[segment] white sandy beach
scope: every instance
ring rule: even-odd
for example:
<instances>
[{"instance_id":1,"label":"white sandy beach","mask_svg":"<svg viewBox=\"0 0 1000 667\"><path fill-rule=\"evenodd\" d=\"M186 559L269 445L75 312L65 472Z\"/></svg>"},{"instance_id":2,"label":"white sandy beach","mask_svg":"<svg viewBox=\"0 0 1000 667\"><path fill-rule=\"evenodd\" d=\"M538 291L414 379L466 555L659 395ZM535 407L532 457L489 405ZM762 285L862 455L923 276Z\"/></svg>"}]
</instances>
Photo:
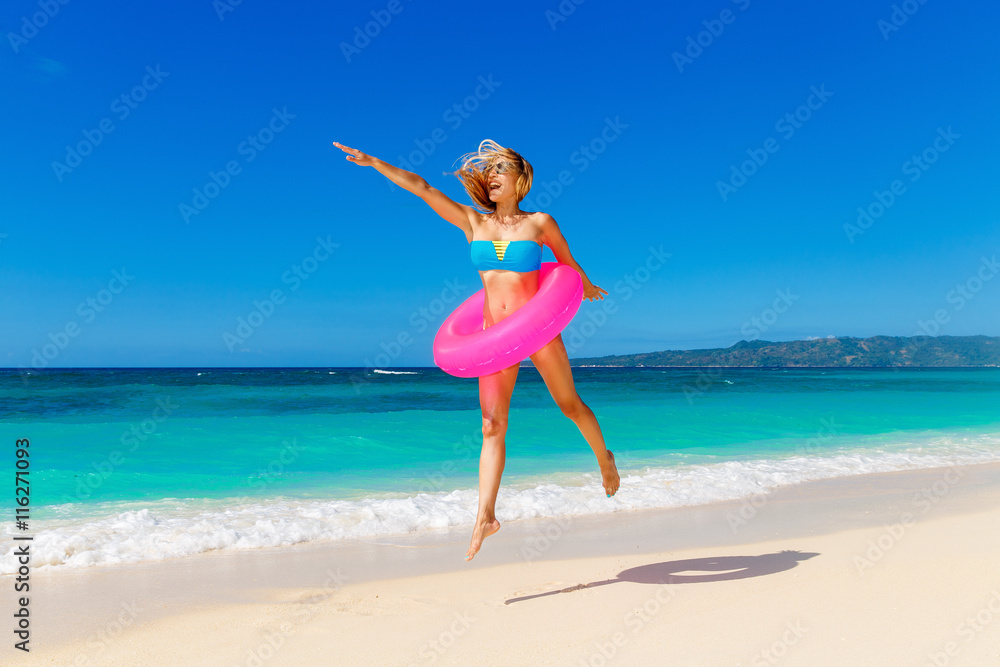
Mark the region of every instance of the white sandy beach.
<instances>
[{"instance_id":1,"label":"white sandy beach","mask_svg":"<svg viewBox=\"0 0 1000 667\"><path fill-rule=\"evenodd\" d=\"M752 500L669 510L616 513L610 516L507 522L470 564L463 561L469 530L197 556L156 563L33 574L31 654L13 650L10 635L0 651L5 664L122 665L608 665L1000 665L1000 464L829 479L791 487ZM3 577L5 617L14 609L11 577Z\"/></svg>"}]
</instances>

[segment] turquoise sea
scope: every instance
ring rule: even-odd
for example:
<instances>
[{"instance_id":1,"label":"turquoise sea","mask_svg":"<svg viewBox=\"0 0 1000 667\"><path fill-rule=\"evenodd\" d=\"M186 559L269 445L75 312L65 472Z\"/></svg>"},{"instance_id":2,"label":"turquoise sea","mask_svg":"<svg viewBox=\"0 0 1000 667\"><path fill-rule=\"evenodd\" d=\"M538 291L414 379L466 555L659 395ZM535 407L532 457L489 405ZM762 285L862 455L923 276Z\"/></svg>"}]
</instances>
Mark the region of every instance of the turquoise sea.
<instances>
[{"instance_id":1,"label":"turquoise sea","mask_svg":"<svg viewBox=\"0 0 1000 667\"><path fill-rule=\"evenodd\" d=\"M68 568L179 557L217 549L239 549L402 533L471 524L475 516L481 421L477 380L451 377L436 368L364 369L355 368L0 370L0 438L8 454L0 461L13 479L15 440L30 439L30 534L34 534L34 567ZM900 370L778 369L573 368L578 391L597 416L610 449L615 452L624 483L613 500L602 492L595 457L574 424L560 413L534 368L522 367L514 393L507 440L507 462L497 508L500 521L698 504L743 497L808 480L896 470L1000 461L1000 369L922 369ZM13 547L3 547L0 573L14 572ZM6 535L15 534L14 523L4 522Z\"/></svg>"}]
</instances>

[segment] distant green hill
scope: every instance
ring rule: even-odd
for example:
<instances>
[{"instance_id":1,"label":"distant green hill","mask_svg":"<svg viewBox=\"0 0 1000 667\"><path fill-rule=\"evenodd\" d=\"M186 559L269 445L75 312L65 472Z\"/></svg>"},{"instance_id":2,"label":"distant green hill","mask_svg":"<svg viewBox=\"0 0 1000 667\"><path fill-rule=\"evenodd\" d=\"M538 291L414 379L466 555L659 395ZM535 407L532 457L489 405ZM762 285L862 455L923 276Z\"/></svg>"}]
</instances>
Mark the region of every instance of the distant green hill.
<instances>
[{"instance_id":1,"label":"distant green hill","mask_svg":"<svg viewBox=\"0 0 1000 667\"><path fill-rule=\"evenodd\" d=\"M784 367L919 367L1000 366L1000 337L975 336L903 337L876 336L862 339L849 337L779 342L760 341L741 341L728 348L650 352L626 355L570 359L572 366L659 366Z\"/></svg>"}]
</instances>

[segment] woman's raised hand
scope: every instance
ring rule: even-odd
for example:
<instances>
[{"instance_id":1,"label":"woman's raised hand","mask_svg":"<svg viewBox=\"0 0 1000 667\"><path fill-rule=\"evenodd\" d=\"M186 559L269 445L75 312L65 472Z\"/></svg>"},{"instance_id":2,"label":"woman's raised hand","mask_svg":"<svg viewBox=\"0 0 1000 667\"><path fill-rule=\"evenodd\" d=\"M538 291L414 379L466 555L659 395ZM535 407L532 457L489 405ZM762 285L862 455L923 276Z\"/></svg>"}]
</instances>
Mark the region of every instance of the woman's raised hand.
<instances>
[{"instance_id":1,"label":"woman's raised hand","mask_svg":"<svg viewBox=\"0 0 1000 667\"><path fill-rule=\"evenodd\" d=\"M374 158L364 153L359 150L348 147L337 142L333 142L333 144L348 154L345 158L361 166L372 166L374 163Z\"/></svg>"},{"instance_id":2,"label":"woman's raised hand","mask_svg":"<svg viewBox=\"0 0 1000 667\"><path fill-rule=\"evenodd\" d=\"M592 300L596 299L603 300L603 294L609 293L605 290L591 283L589 283L584 286L584 291L583 298Z\"/></svg>"}]
</instances>

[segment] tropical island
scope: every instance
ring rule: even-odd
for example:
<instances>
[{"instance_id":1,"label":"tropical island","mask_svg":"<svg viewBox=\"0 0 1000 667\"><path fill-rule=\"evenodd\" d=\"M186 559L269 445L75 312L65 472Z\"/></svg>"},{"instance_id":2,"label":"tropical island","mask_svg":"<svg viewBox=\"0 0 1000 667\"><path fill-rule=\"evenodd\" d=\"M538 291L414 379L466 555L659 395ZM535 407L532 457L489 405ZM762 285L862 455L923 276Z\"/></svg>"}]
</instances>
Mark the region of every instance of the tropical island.
<instances>
[{"instance_id":1,"label":"tropical island","mask_svg":"<svg viewBox=\"0 0 1000 667\"><path fill-rule=\"evenodd\" d=\"M849 368L942 367L1000 367L1000 337L976 336L927 336L905 337L877 336L868 338L834 337L782 342L758 340L749 341L743 340L727 348L687 350L669 350L632 354L570 359L571 365L577 367L634 367L647 366L670 367L837 367Z\"/></svg>"}]
</instances>

